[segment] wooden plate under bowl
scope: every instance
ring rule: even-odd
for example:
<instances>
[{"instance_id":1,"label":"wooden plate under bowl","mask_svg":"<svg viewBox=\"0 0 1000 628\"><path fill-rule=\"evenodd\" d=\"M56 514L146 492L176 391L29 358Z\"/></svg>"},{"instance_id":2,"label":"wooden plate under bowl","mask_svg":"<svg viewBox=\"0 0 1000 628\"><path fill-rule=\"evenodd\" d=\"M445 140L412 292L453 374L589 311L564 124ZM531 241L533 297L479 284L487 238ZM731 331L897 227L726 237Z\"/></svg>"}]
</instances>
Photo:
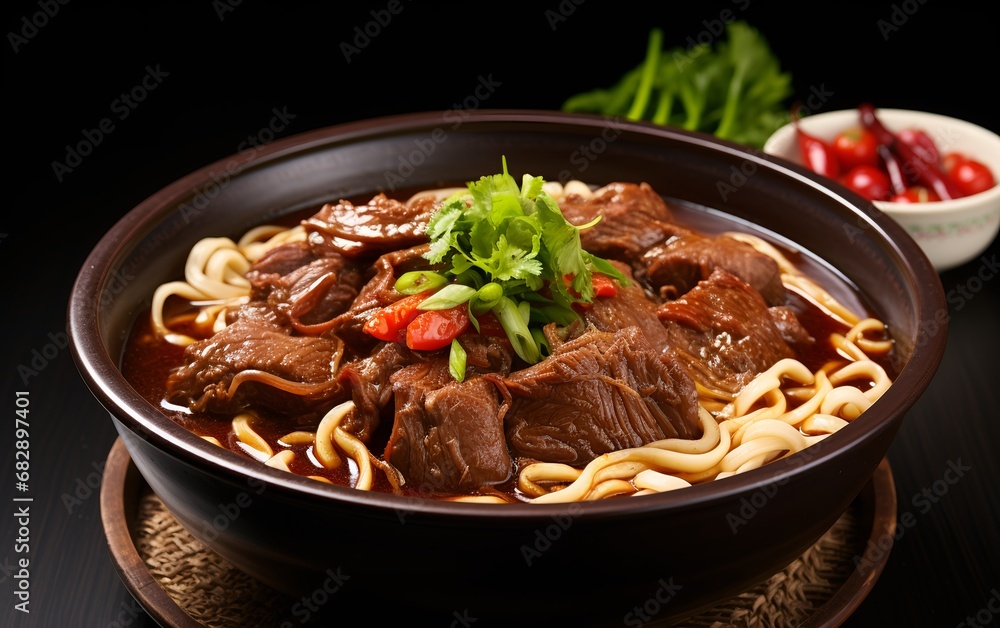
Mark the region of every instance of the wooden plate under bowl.
<instances>
[{"instance_id":1,"label":"wooden plate under bowl","mask_svg":"<svg viewBox=\"0 0 1000 628\"><path fill-rule=\"evenodd\" d=\"M142 527L140 505L144 499L156 498L131 459L121 439L112 446L107 460L101 492L101 513L109 550L122 581L133 596L156 622L164 627L191 628L206 625L185 609L161 584L138 549ZM825 591L828 597L803 620L796 618L797 625L805 627L832 627L841 625L854 611L872 589L887 561L896 525L896 493L892 474L887 460L883 460L867 485L835 528L849 525L846 536L850 542L834 549L840 554L839 563L824 566L842 572L842 583ZM734 611L768 612L758 598L771 590L762 585L685 620L685 626L725 625L724 618L732 616ZM255 586L248 594L257 597L240 603L238 625L252 625L248 617L260 617L252 608L277 601L293 613L297 602L252 581ZM297 614L291 625L298 625L305 615ZM810 552L828 539L824 536ZM811 563L821 559L818 554L811 557ZM260 597L261 590L269 595ZM192 538L189 543L199 543Z\"/></svg>"}]
</instances>

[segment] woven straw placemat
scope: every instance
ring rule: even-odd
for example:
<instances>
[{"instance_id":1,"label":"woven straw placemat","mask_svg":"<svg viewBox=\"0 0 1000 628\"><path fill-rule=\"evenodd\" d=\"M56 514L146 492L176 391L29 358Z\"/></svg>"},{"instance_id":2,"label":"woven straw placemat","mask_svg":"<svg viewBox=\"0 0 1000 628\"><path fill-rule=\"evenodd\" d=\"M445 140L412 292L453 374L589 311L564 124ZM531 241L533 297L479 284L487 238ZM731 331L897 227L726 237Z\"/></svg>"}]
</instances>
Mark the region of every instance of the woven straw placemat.
<instances>
[{"instance_id":1,"label":"woven straw placemat","mask_svg":"<svg viewBox=\"0 0 1000 628\"><path fill-rule=\"evenodd\" d=\"M282 616L293 601L240 571L195 539L180 525L155 494L147 493L140 497L133 535L138 553L153 577L173 600L193 619L205 625L222 627L277 626L286 618ZM850 508L821 539L785 569L758 585L678 624L695 628L798 626L805 624L843 585L855 568L854 558L864 550L866 534L856 512Z\"/></svg>"}]
</instances>

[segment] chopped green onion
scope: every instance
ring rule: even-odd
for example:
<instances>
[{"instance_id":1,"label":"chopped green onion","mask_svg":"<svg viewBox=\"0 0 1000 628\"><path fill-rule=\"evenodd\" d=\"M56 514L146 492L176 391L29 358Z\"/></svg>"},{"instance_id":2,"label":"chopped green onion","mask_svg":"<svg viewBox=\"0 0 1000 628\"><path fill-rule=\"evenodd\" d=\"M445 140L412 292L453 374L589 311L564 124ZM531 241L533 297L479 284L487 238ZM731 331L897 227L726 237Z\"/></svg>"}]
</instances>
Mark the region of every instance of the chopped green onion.
<instances>
[{"instance_id":1,"label":"chopped green onion","mask_svg":"<svg viewBox=\"0 0 1000 628\"><path fill-rule=\"evenodd\" d=\"M517 304L519 312L521 316L525 326L527 326L530 321L530 317L531 307L529 302L522 301Z\"/></svg>"},{"instance_id":2,"label":"chopped green onion","mask_svg":"<svg viewBox=\"0 0 1000 628\"><path fill-rule=\"evenodd\" d=\"M440 310L453 308L466 302L476 293L476 289L469 286L458 284L449 284L432 295L423 301L418 305L418 309L423 310Z\"/></svg>"},{"instance_id":3,"label":"chopped green onion","mask_svg":"<svg viewBox=\"0 0 1000 628\"><path fill-rule=\"evenodd\" d=\"M449 283L449 279L443 274L431 271L413 271L402 274L395 283L394 287L398 292L409 295L443 287Z\"/></svg>"},{"instance_id":4,"label":"chopped green onion","mask_svg":"<svg viewBox=\"0 0 1000 628\"><path fill-rule=\"evenodd\" d=\"M504 295L503 287L499 284L494 282L490 282L478 290L469 301L472 314L478 316L492 309Z\"/></svg>"},{"instance_id":5,"label":"chopped green onion","mask_svg":"<svg viewBox=\"0 0 1000 628\"><path fill-rule=\"evenodd\" d=\"M541 355L538 347L518 306L514 301L507 297L502 297L493 310L505 331L515 351L521 359L530 364L535 364L541 360Z\"/></svg>"},{"instance_id":6,"label":"chopped green onion","mask_svg":"<svg viewBox=\"0 0 1000 628\"><path fill-rule=\"evenodd\" d=\"M456 272L455 279L455 283L458 283L471 286L477 289L483 286L485 283L480 272L474 268L470 268L460 271L458 269L458 263L453 270ZM459 257L457 254L455 257Z\"/></svg>"},{"instance_id":7,"label":"chopped green onion","mask_svg":"<svg viewBox=\"0 0 1000 628\"><path fill-rule=\"evenodd\" d=\"M449 372L456 381L461 382L465 379L467 363L467 354L457 339L452 339L449 357Z\"/></svg>"},{"instance_id":8,"label":"chopped green onion","mask_svg":"<svg viewBox=\"0 0 1000 628\"><path fill-rule=\"evenodd\" d=\"M531 322L541 325L549 323L555 323L560 326L567 326L581 318L572 308L558 305L549 305L545 306L532 308L532 318Z\"/></svg>"}]
</instances>

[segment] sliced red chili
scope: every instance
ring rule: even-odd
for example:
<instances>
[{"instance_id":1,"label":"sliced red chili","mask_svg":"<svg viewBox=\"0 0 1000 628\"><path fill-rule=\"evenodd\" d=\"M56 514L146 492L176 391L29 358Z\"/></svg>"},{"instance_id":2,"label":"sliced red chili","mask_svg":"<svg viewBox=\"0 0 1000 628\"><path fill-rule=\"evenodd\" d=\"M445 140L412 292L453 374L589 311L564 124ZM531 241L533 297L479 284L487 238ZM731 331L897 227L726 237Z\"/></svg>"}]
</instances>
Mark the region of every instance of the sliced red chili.
<instances>
[{"instance_id":1,"label":"sliced red chili","mask_svg":"<svg viewBox=\"0 0 1000 628\"><path fill-rule=\"evenodd\" d=\"M414 350L436 350L447 346L470 326L470 321L466 303L452 308L441 310L430 310L421 312L406 326L405 340L407 347Z\"/></svg>"},{"instance_id":2,"label":"sliced red chili","mask_svg":"<svg viewBox=\"0 0 1000 628\"><path fill-rule=\"evenodd\" d=\"M617 293L617 282L610 277L601 273L593 272L591 278L595 297L614 297ZM563 282L570 294L579 299L580 295L572 286L574 276L569 274L563 276Z\"/></svg>"},{"instance_id":3,"label":"sliced red chili","mask_svg":"<svg viewBox=\"0 0 1000 628\"><path fill-rule=\"evenodd\" d=\"M592 281L594 288L595 297L613 297L617 295L618 289L618 285L616 281L610 277L601 273L593 273L592 277Z\"/></svg>"},{"instance_id":4,"label":"sliced red chili","mask_svg":"<svg viewBox=\"0 0 1000 628\"><path fill-rule=\"evenodd\" d=\"M405 342L406 336L406 328L421 312L418 308L419 304L431 295L434 291L428 291L408 296L378 310L368 319L363 327L364 332L378 339L391 342Z\"/></svg>"}]
</instances>

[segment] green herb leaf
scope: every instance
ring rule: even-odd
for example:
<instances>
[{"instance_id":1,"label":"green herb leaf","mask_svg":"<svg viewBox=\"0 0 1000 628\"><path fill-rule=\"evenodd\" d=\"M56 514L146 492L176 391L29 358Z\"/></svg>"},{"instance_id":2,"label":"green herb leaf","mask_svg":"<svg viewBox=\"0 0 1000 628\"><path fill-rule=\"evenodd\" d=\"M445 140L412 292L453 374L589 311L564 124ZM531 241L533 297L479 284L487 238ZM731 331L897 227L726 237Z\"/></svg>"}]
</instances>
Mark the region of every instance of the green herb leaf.
<instances>
[{"instance_id":1,"label":"green herb leaf","mask_svg":"<svg viewBox=\"0 0 1000 628\"><path fill-rule=\"evenodd\" d=\"M572 303L593 301L592 273L597 269L627 286L628 279L610 263L583 250L580 237L581 229L592 227L597 221L581 227L569 223L562 214L556 201L544 191L544 178L525 174L519 186L508 171L505 157L502 172L468 183L467 189L445 200L430 220L427 231L431 239L431 248L424 258L435 264L452 265L442 272L454 280L420 304L420 309L445 309L468 302L471 323L478 330L477 317L491 310L497 315L519 357L529 363L536 363L544 357L540 345L528 325L568 324L578 319ZM549 292L548 299L537 293L544 289Z\"/></svg>"},{"instance_id":2,"label":"green herb leaf","mask_svg":"<svg viewBox=\"0 0 1000 628\"><path fill-rule=\"evenodd\" d=\"M700 44L687 49L682 46L661 50L662 30L651 28L644 60L623 75L618 83L606 89L596 89L569 97L561 107L565 111L596 113L611 117L621 116L708 133L760 149L768 137L788 120L786 100L792 95L791 75L781 70L779 61L762 35L743 21L734 21L726 26L726 38L712 45Z\"/></svg>"}]
</instances>

